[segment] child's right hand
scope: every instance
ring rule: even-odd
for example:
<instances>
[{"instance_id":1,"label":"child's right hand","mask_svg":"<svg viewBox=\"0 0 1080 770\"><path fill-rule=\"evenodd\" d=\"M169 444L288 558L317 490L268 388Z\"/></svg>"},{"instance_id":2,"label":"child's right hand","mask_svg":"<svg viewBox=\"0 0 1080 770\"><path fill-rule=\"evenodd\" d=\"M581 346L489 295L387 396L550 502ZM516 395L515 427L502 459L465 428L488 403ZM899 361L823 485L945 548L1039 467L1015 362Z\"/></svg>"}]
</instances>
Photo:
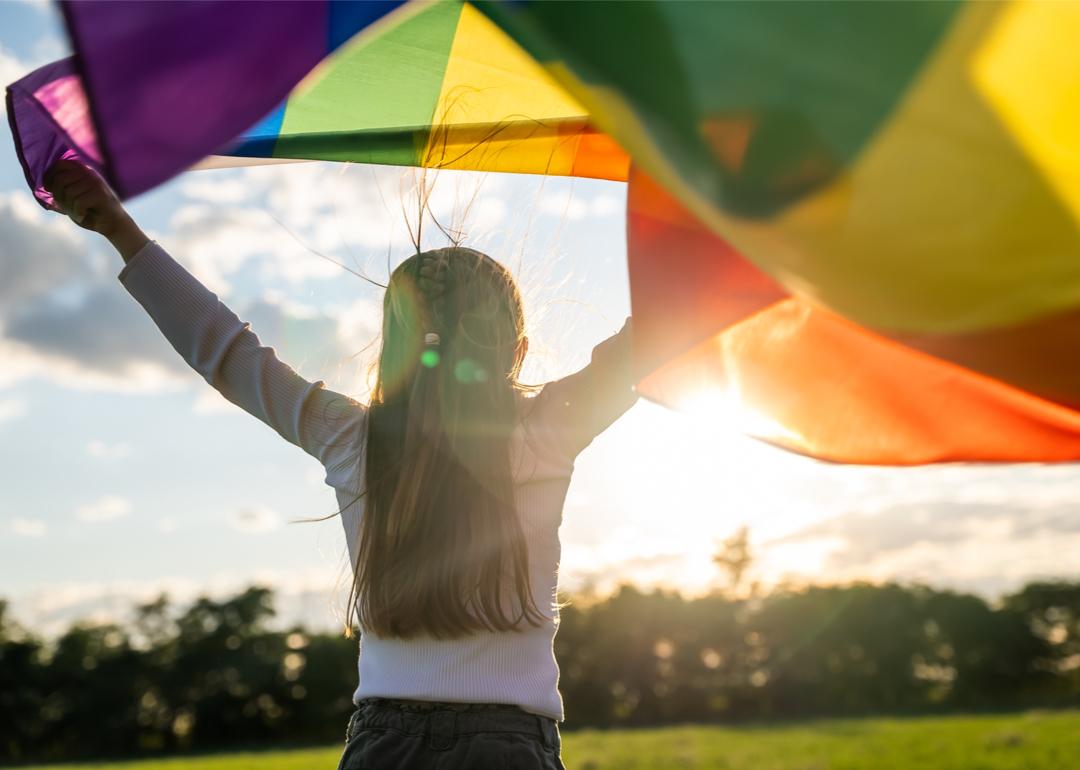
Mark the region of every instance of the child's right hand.
<instances>
[{"instance_id":1,"label":"child's right hand","mask_svg":"<svg viewBox=\"0 0 1080 770\"><path fill-rule=\"evenodd\" d=\"M126 261L150 240L141 231L124 208L119 199L103 178L90 168L71 160L59 160L49 169L44 178L44 187L53 195L57 208L82 228L99 233L110 240Z\"/></svg>"}]
</instances>

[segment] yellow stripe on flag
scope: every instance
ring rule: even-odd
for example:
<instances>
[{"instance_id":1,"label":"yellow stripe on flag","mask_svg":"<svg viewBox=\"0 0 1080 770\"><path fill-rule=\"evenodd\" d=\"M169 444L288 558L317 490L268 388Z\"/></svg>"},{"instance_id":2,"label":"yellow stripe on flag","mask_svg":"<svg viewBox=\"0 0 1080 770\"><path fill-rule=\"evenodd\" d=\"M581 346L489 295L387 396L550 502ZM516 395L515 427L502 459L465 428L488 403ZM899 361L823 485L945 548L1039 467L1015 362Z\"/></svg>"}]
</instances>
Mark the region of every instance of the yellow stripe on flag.
<instances>
[{"instance_id":1,"label":"yellow stripe on flag","mask_svg":"<svg viewBox=\"0 0 1080 770\"><path fill-rule=\"evenodd\" d=\"M1076 213L1080 110L1075 73L1080 70L1077 9L1066 3L1023 5L1017 10L1005 4L973 3L962 10L949 34L885 124L847 173L823 190L768 221L741 220L713 210L707 214L710 224L741 252L790 288L860 323L890 331L953 333L1010 325L1080 305L1080 241ZM1028 74L1002 74L1027 57ZM1058 76L1043 76L1051 59L1064 65Z\"/></svg>"},{"instance_id":2,"label":"yellow stripe on flag","mask_svg":"<svg viewBox=\"0 0 1080 770\"><path fill-rule=\"evenodd\" d=\"M1080 3L1037 3L1015 3L1001 14L973 60L972 75L984 97L1013 135L1021 150L1040 170L1048 184L1055 189L1075 217L1080 216L1080 43Z\"/></svg>"},{"instance_id":3,"label":"yellow stripe on flag","mask_svg":"<svg viewBox=\"0 0 1080 770\"><path fill-rule=\"evenodd\" d=\"M588 128L588 111L555 82L537 62L473 6L463 5L433 120L433 130L423 156L423 165L431 167L544 174L596 176L625 179L626 157L610 139ZM617 163L599 163L597 173L587 173L590 157L599 161L614 153ZM622 157L622 170L617 161Z\"/></svg>"}]
</instances>

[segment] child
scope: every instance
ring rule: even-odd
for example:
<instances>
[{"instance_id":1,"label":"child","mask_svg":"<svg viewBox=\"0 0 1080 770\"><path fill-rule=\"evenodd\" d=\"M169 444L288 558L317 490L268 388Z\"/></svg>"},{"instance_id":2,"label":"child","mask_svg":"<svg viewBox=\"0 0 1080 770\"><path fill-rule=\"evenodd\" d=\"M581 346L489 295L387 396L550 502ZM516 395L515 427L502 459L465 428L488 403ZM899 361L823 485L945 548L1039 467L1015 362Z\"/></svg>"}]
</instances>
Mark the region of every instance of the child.
<instances>
[{"instance_id":1,"label":"child","mask_svg":"<svg viewBox=\"0 0 1080 770\"><path fill-rule=\"evenodd\" d=\"M320 460L337 495L355 574L349 604L361 629L357 707L348 725L341 770L516 767L562 768L557 722L564 718L552 645L559 616L555 605L561 513L576 455L636 401L630 361L630 325L594 349L591 365L528 396L518 377L527 348L520 295L511 275L488 256L456 246L412 255L393 271L383 301L382 344L373 399L368 407L304 379L280 360L213 294L142 233L101 178L75 162L60 161L46 179L59 208L81 226L108 237L126 263L119 276L182 357L223 395Z\"/></svg>"}]
</instances>

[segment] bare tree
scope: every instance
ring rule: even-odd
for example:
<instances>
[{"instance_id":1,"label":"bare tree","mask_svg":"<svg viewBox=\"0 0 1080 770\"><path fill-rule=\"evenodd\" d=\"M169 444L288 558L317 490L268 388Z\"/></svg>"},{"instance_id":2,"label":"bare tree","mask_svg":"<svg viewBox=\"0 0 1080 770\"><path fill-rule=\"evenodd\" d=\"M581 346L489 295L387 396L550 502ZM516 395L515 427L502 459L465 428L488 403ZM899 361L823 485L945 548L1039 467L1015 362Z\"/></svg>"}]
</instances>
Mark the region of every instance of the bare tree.
<instances>
[{"instance_id":1,"label":"bare tree","mask_svg":"<svg viewBox=\"0 0 1080 770\"><path fill-rule=\"evenodd\" d=\"M713 562L727 575L728 589L732 594L737 593L747 572L753 561L754 557L749 544L749 528L743 524L732 535L720 543L717 551L713 557Z\"/></svg>"}]
</instances>

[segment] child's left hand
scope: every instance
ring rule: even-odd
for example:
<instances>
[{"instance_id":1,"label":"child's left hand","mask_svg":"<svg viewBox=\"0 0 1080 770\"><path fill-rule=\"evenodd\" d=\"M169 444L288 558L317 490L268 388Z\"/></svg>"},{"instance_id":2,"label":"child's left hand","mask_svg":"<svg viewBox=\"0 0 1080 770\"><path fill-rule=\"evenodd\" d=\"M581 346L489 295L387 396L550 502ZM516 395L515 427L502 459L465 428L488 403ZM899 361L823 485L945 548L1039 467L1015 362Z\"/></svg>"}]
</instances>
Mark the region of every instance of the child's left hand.
<instances>
[{"instance_id":1,"label":"child's left hand","mask_svg":"<svg viewBox=\"0 0 1080 770\"><path fill-rule=\"evenodd\" d=\"M82 228L99 233L107 238L127 262L148 240L124 208L118 197L101 176L91 169L73 160L59 160L45 174L44 187L53 195L57 208Z\"/></svg>"},{"instance_id":2,"label":"child's left hand","mask_svg":"<svg viewBox=\"0 0 1080 770\"><path fill-rule=\"evenodd\" d=\"M108 238L129 218L117 196L103 179L91 169L73 160L60 160L53 165L45 175L44 187L53 195L57 208L81 227L101 234Z\"/></svg>"}]
</instances>

